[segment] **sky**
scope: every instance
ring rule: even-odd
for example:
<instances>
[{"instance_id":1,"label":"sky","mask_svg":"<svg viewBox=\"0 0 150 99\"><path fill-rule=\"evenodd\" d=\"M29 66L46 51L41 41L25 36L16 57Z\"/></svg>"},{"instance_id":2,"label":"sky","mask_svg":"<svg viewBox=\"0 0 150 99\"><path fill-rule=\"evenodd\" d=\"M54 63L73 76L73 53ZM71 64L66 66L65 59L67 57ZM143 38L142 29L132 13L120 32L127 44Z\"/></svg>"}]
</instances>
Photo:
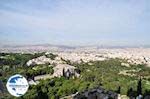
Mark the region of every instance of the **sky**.
<instances>
[{"instance_id":1,"label":"sky","mask_svg":"<svg viewBox=\"0 0 150 99\"><path fill-rule=\"evenodd\" d=\"M46 44L69 45L150 45L150 0L0 0L0 44L2 45L9 44L7 45L22 44Z\"/></svg>"}]
</instances>

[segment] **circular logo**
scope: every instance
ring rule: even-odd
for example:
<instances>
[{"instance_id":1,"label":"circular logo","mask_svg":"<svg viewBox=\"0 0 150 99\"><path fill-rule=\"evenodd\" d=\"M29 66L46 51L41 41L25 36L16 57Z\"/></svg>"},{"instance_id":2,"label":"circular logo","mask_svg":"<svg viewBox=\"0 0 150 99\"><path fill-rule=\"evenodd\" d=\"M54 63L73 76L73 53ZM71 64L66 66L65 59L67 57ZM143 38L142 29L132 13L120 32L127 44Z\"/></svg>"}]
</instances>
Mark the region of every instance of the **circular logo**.
<instances>
[{"instance_id":1,"label":"circular logo","mask_svg":"<svg viewBox=\"0 0 150 99\"><path fill-rule=\"evenodd\" d=\"M29 87L28 83L25 77L24 77L21 75L17 74L12 76L8 79L6 86L9 93L14 96L19 97L25 94L27 91Z\"/></svg>"}]
</instances>

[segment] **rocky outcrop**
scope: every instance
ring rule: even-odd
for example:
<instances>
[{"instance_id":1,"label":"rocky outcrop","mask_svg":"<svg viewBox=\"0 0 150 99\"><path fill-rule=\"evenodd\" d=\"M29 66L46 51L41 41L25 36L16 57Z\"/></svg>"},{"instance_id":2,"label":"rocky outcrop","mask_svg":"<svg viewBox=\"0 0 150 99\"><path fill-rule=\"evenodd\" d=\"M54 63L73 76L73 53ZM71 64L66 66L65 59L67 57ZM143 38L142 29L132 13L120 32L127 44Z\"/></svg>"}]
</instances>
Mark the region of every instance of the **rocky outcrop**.
<instances>
[{"instance_id":1,"label":"rocky outcrop","mask_svg":"<svg viewBox=\"0 0 150 99\"><path fill-rule=\"evenodd\" d=\"M52 58L47 58L44 54L44 56L41 56L37 58L30 60L26 63L27 66L31 66L43 64L62 64L64 62L58 57L56 57L55 60L50 59Z\"/></svg>"},{"instance_id":2,"label":"rocky outcrop","mask_svg":"<svg viewBox=\"0 0 150 99\"><path fill-rule=\"evenodd\" d=\"M118 99L118 94L112 91L107 91L104 89L100 87L101 88L97 88L90 90L88 90L84 92L79 93L72 98L74 99Z\"/></svg>"},{"instance_id":3,"label":"rocky outcrop","mask_svg":"<svg viewBox=\"0 0 150 99\"><path fill-rule=\"evenodd\" d=\"M66 64L59 64L54 67L54 71L53 76L56 77L62 77L60 76L70 77L71 76L78 77L81 75L77 72L76 67Z\"/></svg>"}]
</instances>

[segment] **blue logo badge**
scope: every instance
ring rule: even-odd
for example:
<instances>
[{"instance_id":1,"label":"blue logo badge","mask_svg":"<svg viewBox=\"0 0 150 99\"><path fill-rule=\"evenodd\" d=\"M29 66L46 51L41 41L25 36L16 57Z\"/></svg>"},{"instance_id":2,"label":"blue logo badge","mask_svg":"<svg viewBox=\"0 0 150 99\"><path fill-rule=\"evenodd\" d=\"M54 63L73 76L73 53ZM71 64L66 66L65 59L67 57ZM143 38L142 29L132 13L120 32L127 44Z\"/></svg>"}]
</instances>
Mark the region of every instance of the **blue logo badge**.
<instances>
[{"instance_id":1,"label":"blue logo badge","mask_svg":"<svg viewBox=\"0 0 150 99\"><path fill-rule=\"evenodd\" d=\"M17 74L12 76L8 79L6 86L9 93L14 96L19 97L25 94L27 91L29 87L29 85L25 77L24 77L21 75Z\"/></svg>"}]
</instances>

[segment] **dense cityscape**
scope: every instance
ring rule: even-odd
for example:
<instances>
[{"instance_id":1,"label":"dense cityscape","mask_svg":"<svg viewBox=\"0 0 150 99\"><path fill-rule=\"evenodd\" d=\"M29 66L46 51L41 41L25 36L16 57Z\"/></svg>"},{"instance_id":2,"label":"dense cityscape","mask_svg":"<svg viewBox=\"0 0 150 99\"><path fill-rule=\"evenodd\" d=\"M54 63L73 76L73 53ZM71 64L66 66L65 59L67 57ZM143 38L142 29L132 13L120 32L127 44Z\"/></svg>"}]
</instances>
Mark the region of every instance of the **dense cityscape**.
<instances>
[{"instance_id":1,"label":"dense cityscape","mask_svg":"<svg viewBox=\"0 0 150 99\"><path fill-rule=\"evenodd\" d=\"M0 0L0 99L150 99L150 0Z\"/></svg>"},{"instance_id":2,"label":"dense cityscape","mask_svg":"<svg viewBox=\"0 0 150 99\"><path fill-rule=\"evenodd\" d=\"M36 48L36 51L32 49L24 49L23 51L19 49L14 51L12 48L5 48L1 49L0 63L1 67L1 76L3 89L1 91L2 98L13 98L6 92L5 84L9 76L13 74L17 73L21 74L26 77L30 86L28 92L21 98L27 98L27 97L31 99L43 97L47 98L56 99L73 99L71 98L78 99L86 98L91 99L102 99L106 98L119 99L126 99L131 98L142 97L145 99L149 99L150 83L150 56L149 58L150 48L108 48L86 47L77 48L73 49L68 47L64 48L57 47L53 49L45 49L44 46L41 50ZM141 83L139 86L139 82Z\"/></svg>"}]
</instances>

